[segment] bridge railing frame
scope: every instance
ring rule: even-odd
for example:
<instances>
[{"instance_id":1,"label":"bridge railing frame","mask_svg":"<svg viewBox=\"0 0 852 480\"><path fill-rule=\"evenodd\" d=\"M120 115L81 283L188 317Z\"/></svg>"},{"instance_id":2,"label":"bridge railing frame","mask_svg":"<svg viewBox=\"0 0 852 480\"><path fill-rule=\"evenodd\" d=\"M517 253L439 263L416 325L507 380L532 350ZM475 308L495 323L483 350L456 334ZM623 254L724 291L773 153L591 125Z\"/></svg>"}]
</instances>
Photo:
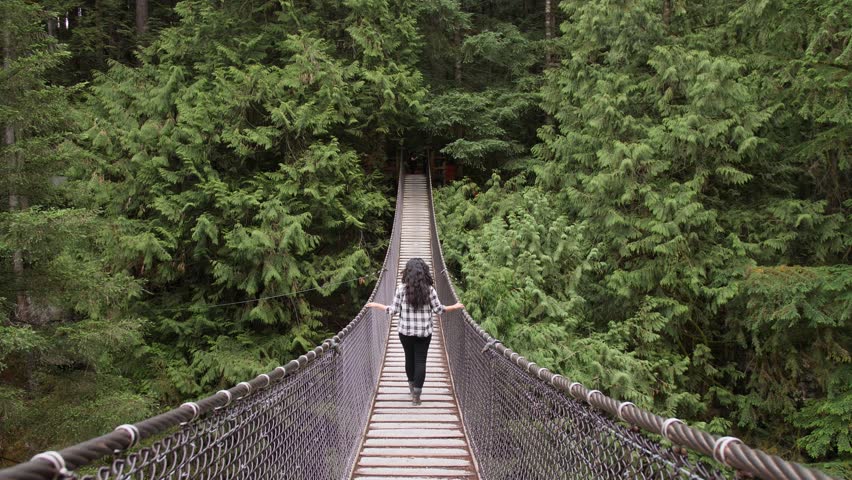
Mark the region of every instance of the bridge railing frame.
<instances>
[{"instance_id":1,"label":"bridge railing frame","mask_svg":"<svg viewBox=\"0 0 852 480\"><path fill-rule=\"evenodd\" d=\"M447 317L461 318L470 328L474 329L484 343L483 355L489 349L517 366L531 378L557 389L568 397L587 404L615 419L626 423L635 429L661 436L676 446L684 447L705 457L712 458L724 466L734 470L738 478L759 478L773 480L833 480L831 476L821 472L750 447L735 437L714 435L691 426L676 418L665 418L638 407L632 403L616 400L597 390L589 388L535 364L509 348L485 331L464 309L460 315L444 315L442 321L448 321ZM431 170L427 169L428 174L433 262L436 285L445 282L446 289L438 288L443 303L451 304L459 301L443 256L435 214L432 192ZM461 408L464 412L464 399L460 397ZM474 444L478 439L472 438Z\"/></svg>"},{"instance_id":2,"label":"bridge railing frame","mask_svg":"<svg viewBox=\"0 0 852 480\"><path fill-rule=\"evenodd\" d=\"M134 470L136 464L143 463L153 455L150 446L136 448L141 441L166 434L176 436L192 428L191 424L214 412L225 411L244 400L306 370L319 360L325 360L330 355L346 357L348 338L368 323L371 331L363 334L380 340L380 351L369 350L370 365L359 373L369 376L372 391L356 393L366 402L360 412L349 412L348 420L357 419L359 425L351 425L349 429L357 438L352 439L351 450L340 457L341 464L335 470L343 471L341 478L347 478L357 457L360 438L368 423L370 406L378 384L390 322L386 314L363 307L354 319L336 335L294 360L271 371L202 399L185 403L179 407L136 423L119 426L112 432L57 451L44 452L33 457L30 461L0 470L0 480L39 480L80 478L75 470L92 465L108 456L112 456L111 465L100 467L96 475L86 475L81 478L136 478L137 474L145 478L152 478L143 473L126 473ZM399 260L404 184L402 171L400 166L394 221L390 242L378 280L370 296L370 301L389 303L392 299L396 285L396 271ZM185 467L170 465L168 471L161 475L175 475ZM352 401L352 392L341 392L347 401ZM336 360L339 371L346 359ZM243 478L258 478L248 471ZM304 472L315 479L316 473Z\"/></svg>"}]
</instances>

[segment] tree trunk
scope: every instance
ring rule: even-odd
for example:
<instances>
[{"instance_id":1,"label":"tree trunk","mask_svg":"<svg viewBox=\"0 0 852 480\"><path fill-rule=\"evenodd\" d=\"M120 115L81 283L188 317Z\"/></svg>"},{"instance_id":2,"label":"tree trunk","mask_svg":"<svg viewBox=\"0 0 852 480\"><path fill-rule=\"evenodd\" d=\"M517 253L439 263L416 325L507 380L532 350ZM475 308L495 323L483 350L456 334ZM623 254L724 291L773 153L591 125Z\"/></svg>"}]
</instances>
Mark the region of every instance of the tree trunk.
<instances>
[{"instance_id":1,"label":"tree trunk","mask_svg":"<svg viewBox=\"0 0 852 480\"><path fill-rule=\"evenodd\" d=\"M136 33L140 36L146 32L148 27L148 0L136 0L136 15L135 19L136 23Z\"/></svg>"},{"instance_id":2,"label":"tree trunk","mask_svg":"<svg viewBox=\"0 0 852 480\"><path fill-rule=\"evenodd\" d=\"M47 19L47 27L49 36L54 37L56 37L56 26L55 19L51 17Z\"/></svg>"},{"instance_id":3,"label":"tree trunk","mask_svg":"<svg viewBox=\"0 0 852 480\"><path fill-rule=\"evenodd\" d=\"M665 28L668 29L670 25L671 15L671 0L663 0L663 8L662 17Z\"/></svg>"},{"instance_id":4,"label":"tree trunk","mask_svg":"<svg viewBox=\"0 0 852 480\"><path fill-rule=\"evenodd\" d=\"M92 14L91 19L98 34L102 33L103 31L102 21L103 15L100 14L100 2L96 0L89 13ZM105 57L105 45L100 45L95 47L95 53L98 69L105 69L106 62Z\"/></svg>"},{"instance_id":5,"label":"tree trunk","mask_svg":"<svg viewBox=\"0 0 852 480\"><path fill-rule=\"evenodd\" d=\"M461 29L456 29L454 36L454 42L456 46L457 52L455 64L454 77L455 81L459 87L461 86L462 78L462 54L461 50L462 38Z\"/></svg>"},{"instance_id":6,"label":"tree trunk","mask_svg":"<svg viewBox=\"0 0 852 480\"><path fill-rule=\"evenodd\" d=\"M22 250L15 250L12 257L13 269L16 285L16 316L18 321L29 323L30 311L30 302L27 294L23 287L23 275L24 269L23 254ZM25 209L28 203L26 197L16 194L14 186L15 182L10 180L8 203L10 212ZM10 28L6 27L4 31L3 40L3 69L9 69L14 53L11 38ZM16 137L15 127L7 124L4 129L4 144L7 148L14 145ZM7 159L10 175L14 177L20 166L18 156L9 152Z\"/></svg>"},{"instance_id":7,"label":"tree trunk","mask_svg":"<svg viewBox=\"0 0 852 480\"><path fill-rule=\"evenodd\" d=\"M457 54L455 63L454 78L458 88L462 88L462 34L461 29L456 29L454 36L454 42L456 46ZM464 134L464 127L461 125L455 125L453 128L453 133L456 138L461 138Z\"/></svg>"},{"instance_id":8,"label":"tree trunk","mask_svg":"<svg viewBox=\"0 0 852 480\"><path fill-rule=\"evenodd\" d=\"M549 68L552 64L552 46L551 46L553 35L553 19L552 0L545 0L545 38L546 42L545 63L545 68Z\"/></svg>"}]
</instances>

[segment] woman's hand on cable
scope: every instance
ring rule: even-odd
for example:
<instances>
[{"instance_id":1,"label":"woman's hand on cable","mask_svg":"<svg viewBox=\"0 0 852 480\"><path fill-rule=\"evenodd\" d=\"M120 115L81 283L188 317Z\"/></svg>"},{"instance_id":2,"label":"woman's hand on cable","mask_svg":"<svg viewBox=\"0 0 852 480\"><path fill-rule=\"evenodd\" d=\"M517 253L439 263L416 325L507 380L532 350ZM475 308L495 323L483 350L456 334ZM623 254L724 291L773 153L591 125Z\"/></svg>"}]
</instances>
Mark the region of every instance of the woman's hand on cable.
<instances>
[{"instance_id":1,"label":"woman's hand on cable","mask_svg":"<svg viewBox=\"0 0 852 480\"><path fill-rule=\"evenodd\" d=\"M371 308L382 309L386 309L387 307L388 306L375 302L370 302L366 304L366 307Z\"/></svg>"},{"instance_id":2,"label":"woman's hand on cable","mask_svg":"<svg viewBox=\"0 0 852 480\"><path fill-rule=\"evenodd\" d=\"M449 311L457 310L465 308L463 304L461 303L456 303L456 304L446 307L446 310Z\"/></svg>"}]
</instances>

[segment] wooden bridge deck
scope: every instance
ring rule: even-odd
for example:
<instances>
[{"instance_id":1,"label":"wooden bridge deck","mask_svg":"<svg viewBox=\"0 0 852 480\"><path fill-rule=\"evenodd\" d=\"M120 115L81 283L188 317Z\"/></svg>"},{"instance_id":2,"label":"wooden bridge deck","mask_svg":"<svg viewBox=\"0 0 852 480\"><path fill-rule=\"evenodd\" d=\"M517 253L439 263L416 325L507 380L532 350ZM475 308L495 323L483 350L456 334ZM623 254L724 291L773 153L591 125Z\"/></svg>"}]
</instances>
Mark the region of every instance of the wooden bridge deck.
<instances>
[{"instance_id":1,"label":"wooden bridge deck","mask_svg":"<svg viewBox=\"0 0 852 480\"><path fill-rule=\"evenodd\" d=\"M358 480L412 480L416 479L441 480L457 479L478 480L475 463L470 451L447 367L447 358L439 322L433 319L434 329L427 360L427 372L420 406L412 406L404 368L404 354L397 335L397 318L394 317L388 339L388 346L370 420L352 478ZM429 200L425 175L408 175L405 180L400 261L397 278L399 283L405 263L412 257L421 257L428 263L434 275L431 263Z\"/></svg>"}]
</instances>

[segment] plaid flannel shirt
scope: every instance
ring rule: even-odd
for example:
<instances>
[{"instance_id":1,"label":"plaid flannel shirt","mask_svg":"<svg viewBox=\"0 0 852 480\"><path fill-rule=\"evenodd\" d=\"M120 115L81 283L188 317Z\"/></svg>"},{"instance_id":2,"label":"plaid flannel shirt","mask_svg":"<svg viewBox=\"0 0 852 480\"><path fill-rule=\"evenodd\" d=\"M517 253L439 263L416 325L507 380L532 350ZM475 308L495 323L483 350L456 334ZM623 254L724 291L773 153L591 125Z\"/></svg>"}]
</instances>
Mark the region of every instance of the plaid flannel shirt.
<instances>
[{"instance_id":1,"label":"plaid flannel shirt","mask_svg":"<svg viewBox=\"0 0 852 480\"><path fill-rule=\"evenodd\" d=\"M432 317L433 314L441 314L445 311L445 307L440 301L434 287L430 286L429 305L424 305L416 309L409 305L406 300L405 285L400 285L396 291L391 305L388 305L387 312L392 315L399 314L398 333L407 336L427 337L431 335L433 330Z\"/></svg>"}]
</instances>

